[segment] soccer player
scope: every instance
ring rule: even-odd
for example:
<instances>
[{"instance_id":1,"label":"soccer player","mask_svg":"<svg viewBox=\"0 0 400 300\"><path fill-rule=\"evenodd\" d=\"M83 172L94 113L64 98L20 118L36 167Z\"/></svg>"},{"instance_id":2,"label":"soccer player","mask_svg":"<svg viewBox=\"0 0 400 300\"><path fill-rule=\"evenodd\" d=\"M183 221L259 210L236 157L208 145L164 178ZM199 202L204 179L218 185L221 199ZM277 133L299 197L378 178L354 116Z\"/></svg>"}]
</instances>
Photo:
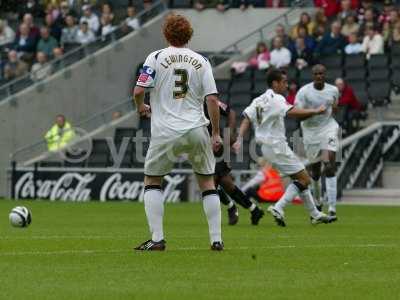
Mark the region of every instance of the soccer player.
<instances>
[{"instance_id":1,"label":"soccer player","mask_svg":"<svg viewBox=\"0 0 400 300\"><path fill-rule=\"evenodd\" d=\"M214 177L215 159L213 153L213 147L216 151L223 143L220 137L218 95L210 64L203 56L185 47L192 36L193 31L191 25L187 19L180 15L171 14L167 17L162 31L170 47L151 53L146 60L134 90L134 99L140 116L151 116L151 139L145 162L145 185L144 200L145 210L152 238L138 246L135 250L165 250L166 244L164 239L163 222L164 210L162 188L162 178L170 172L179 154L188 154L188 158L196 175L199 186L202 193L204 211L208 222L211 246L211 250L223 251L223 244L221 234L221 214L219 197L214 185ZM203 112L204 99L206 99L212 128L211 140L207 130L208 121ZM151 88L150 101L150 106L144 103L145 88Z\"/></svg>"},{"instance_id":2,"label":"soccer player","mask_svg":"<svg viewBox=\"0 0 400 300\"><path fill-rule=\"evenodd\" d=\"M296 196L300 195L311 217L311 224L330 223L330 217L317 210L309 188L310 178L303 164L293 152L288 145L285 134L284 118L286 115L290 117L305 118L322 114L326 111L324 105L317 108L307 109L296 108L288 104L282 95L286 92L288 87L287 78L283 71L274 69L269 72L267 78L267 83L270 88L262 95L254 99L250 105L243 112L244 118L240 126L238 138L233 147L236 152L240 150L243 137L252 123L255 130L255 138L262 146L261 150L265 159L271 163L274 168L284 175L290 176L293 181L287 188L284 194L276 204L268 208L268 212L270 212L279 226L286 226L284 214L284 209Z\"/></svg>"},{"instance_id":3,"label":"soccer player","mask_svg":"<svg viewBox=\"0 0 400 300\"><path fill-rule=\"evenodd\" d=\"M228 206L228 224L233 225L237 224L239 217L238 209L234 202L239 204L244 208L249 210L251 215L251 223L254 225L258 225L260 219L263 217L264 213L257 205L253 203L250 199L240 188L235 185L231 172L231 168L228 162L225 161L223 156L224 150L221 146L220 150L213 152L217 159L215 170L215 180L220 199L223 204ZM229 137L224 137L229 139L229 147L236 139L235 133L236 131L236 113L226 104L220 101L219 102L219 108L220 116L227 117L227 127L229 130ZM209 118L207 111L208 111L206 102L204 109L207 118ZM209 125L209 131L211 135L211 128ZM231 197L234 201L228 198Z\"/></svg>"},{"instance_id":4,"label":"soccer player","mask_svg":"<svg viewBox=\"0 0 400 300\"><path fill-rule=\"evenodd\" d=\"M326 68L319 64L312 67L313 82L305 85L298 92L295 98L295 106L299 108L316 108L322 105L327 108L325 113L303 120L301 124L306 155L310 163L309 169L312 179L312 184L314 197L318 209L322 211L321 192L321 160L325 177L326 189L328 201L328 213L336 221L337 180L336 175L336 153L338 149L338 134L339 126L331 114L336 111L339 96L339 92L336 86L326 83L325 78Z\"/></svg>"}]
</instances>

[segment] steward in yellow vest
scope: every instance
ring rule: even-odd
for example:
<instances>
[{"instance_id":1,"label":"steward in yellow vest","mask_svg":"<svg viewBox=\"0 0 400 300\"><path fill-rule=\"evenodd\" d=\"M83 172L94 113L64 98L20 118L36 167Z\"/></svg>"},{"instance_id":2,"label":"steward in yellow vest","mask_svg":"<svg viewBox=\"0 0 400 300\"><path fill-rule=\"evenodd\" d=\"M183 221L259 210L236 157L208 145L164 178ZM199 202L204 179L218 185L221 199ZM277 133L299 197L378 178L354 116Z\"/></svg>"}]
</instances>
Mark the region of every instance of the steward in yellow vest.
<instances>
[{"instance_id":1,"label":"steward in yellow vest","mask_svg":"<svg viewBox=\"0 0 400 300\"><path fill-rule=\"evenodd\" d=\"M70 123L66 121L64 115L58 115L56 118L56 122L46 134L45 137L48 146L48 150L54 152L59 150L65 147L75 137L75 133Z\"/></svg>"}]
</instances>

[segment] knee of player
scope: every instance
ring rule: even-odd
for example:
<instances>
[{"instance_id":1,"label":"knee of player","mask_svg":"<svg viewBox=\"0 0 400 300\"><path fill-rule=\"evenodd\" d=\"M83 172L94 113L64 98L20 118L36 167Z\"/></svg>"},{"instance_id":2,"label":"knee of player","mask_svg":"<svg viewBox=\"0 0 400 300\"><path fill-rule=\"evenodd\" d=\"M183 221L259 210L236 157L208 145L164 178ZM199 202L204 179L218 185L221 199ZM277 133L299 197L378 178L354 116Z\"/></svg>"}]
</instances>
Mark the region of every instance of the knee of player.
<instances>
[{"instance_id":1,"label":"knee of player","mask_svg":"<svg viewBox=\"0 0 400 300\"><path fill-rule=\"evenodd\" d=\"M235 189L235 185L233 179L229 176L223 176L225 177L220 178L219 182L223 189L228 193L230 193L234 192Z\"/></svg>"},{"instance_id":2,"label":"knee of player","mask_svg":"<svg viewBox=\"0 0 400 300\"><path fill-rule=\"evenodd\" d=\"M329 177L335 176L336 170L336 165L335 163L327 162L328 163L324 163L324 168L325 174L328 178Z\"/></svg>"}]
</instances>

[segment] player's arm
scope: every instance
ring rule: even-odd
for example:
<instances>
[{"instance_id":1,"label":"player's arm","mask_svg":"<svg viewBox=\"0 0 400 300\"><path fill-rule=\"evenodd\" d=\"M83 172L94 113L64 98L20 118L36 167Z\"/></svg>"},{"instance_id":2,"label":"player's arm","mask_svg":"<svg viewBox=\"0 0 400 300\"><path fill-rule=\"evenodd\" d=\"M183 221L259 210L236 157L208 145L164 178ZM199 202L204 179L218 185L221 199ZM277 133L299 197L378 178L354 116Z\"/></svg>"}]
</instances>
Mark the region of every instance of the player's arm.
<instances>
[{"instance_id":1,"label":"player's arm","mask_svg":"<svg viewBox=\"0 0 400 300\"><path fill-rule=\"evenodd\" d=\"M145 88L137 85L138 86L135 86L133 94L135 104L136 104L137 111L141 117L149 117L150 115L150 106L145 104L144 102L145 92Z\"/></svg>"},{"instance_id":2,"label":"player's arm","mask_svg":"<svg viewBox=\"0 0 400 300\"><path fill-rule=\"evenodd\" d=\"M209 116L212 129L211 135L213 147L214 151L216 151L220 148L222 144L222 140L220 136L220 123L219 125L220 118L219 105L219 101L218 97L214 94L211 94L206 96L208 114Z\"/></svg>"},{"instance_id":3,"label":"player's arm","mask_svg":"<svg viewBox=\"0 0 400 300\"><path fill-rule=\"evenodd\" d=\"M227 125L229 129L230 135L230 143L231 145L236 142L236 114L234 110L232 109L230 109L228 115L228 121Z\"/></svg>"},{"instance_id":4,"label":"player's arm","mask_svg":"<svg viewBox=\"0 0 400 300\"><path fill-rule=\"evenodd\" d=\"M244 136L250 128L251 122L247 115L245 114L244 113L244 117L240 125L239 131L236 142L232 145L233 150L237 153L239 153L240 149L241 148Z\"/></svg>"},{"instance_id":5,"label":"player's arm","mask_svg":"<svg viewBox=\"0 0 400 300\"><path fill-rule=\"evenodd\" d=\"M296 107L293 107L289 110L288 110L286 115L289 117L293 118L306 119L315 115L321 114L325 113L326 109L326 107L324 106L320 106L319 108L313 109L308 109Z\"/></svg>"}]
</instances>

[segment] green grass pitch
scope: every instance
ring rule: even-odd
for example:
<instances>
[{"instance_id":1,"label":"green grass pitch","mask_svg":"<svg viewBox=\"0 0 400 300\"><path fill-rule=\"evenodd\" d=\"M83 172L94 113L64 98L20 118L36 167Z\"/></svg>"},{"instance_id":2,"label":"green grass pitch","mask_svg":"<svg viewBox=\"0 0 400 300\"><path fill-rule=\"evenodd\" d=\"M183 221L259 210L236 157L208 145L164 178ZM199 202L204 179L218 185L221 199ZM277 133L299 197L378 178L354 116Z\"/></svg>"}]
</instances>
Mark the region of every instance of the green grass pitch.
<instances>
[{"instance_id":1,"label":"green grass pitch","mask_svg":"<svg viewBox=\"0 0 400 300\"><path fill-rule=\"evenodd\" d=\"M67 203L38 201L34 202L1 200L0 205L0 299L272 299L400 299L400 207L339 206L339 222L327 225L311 226L303 208L299 206L291 206L287 212L288 228L278 228L267 214L258 226L250 226L248 213L241 209L239 225L226 226L226 212L223 208L223 232L225 252L210 252L205 218L200 204L172 204L166 206L165 226L167 245L167 252L139 253L132 251L133 247L148 238L147 227L142 204L134 203ZM24 205L30 208L33 214L33 222L29 228L21 229L11 227L8 223L8 212L15 205Z\"/></svg>"}]
</instances>

